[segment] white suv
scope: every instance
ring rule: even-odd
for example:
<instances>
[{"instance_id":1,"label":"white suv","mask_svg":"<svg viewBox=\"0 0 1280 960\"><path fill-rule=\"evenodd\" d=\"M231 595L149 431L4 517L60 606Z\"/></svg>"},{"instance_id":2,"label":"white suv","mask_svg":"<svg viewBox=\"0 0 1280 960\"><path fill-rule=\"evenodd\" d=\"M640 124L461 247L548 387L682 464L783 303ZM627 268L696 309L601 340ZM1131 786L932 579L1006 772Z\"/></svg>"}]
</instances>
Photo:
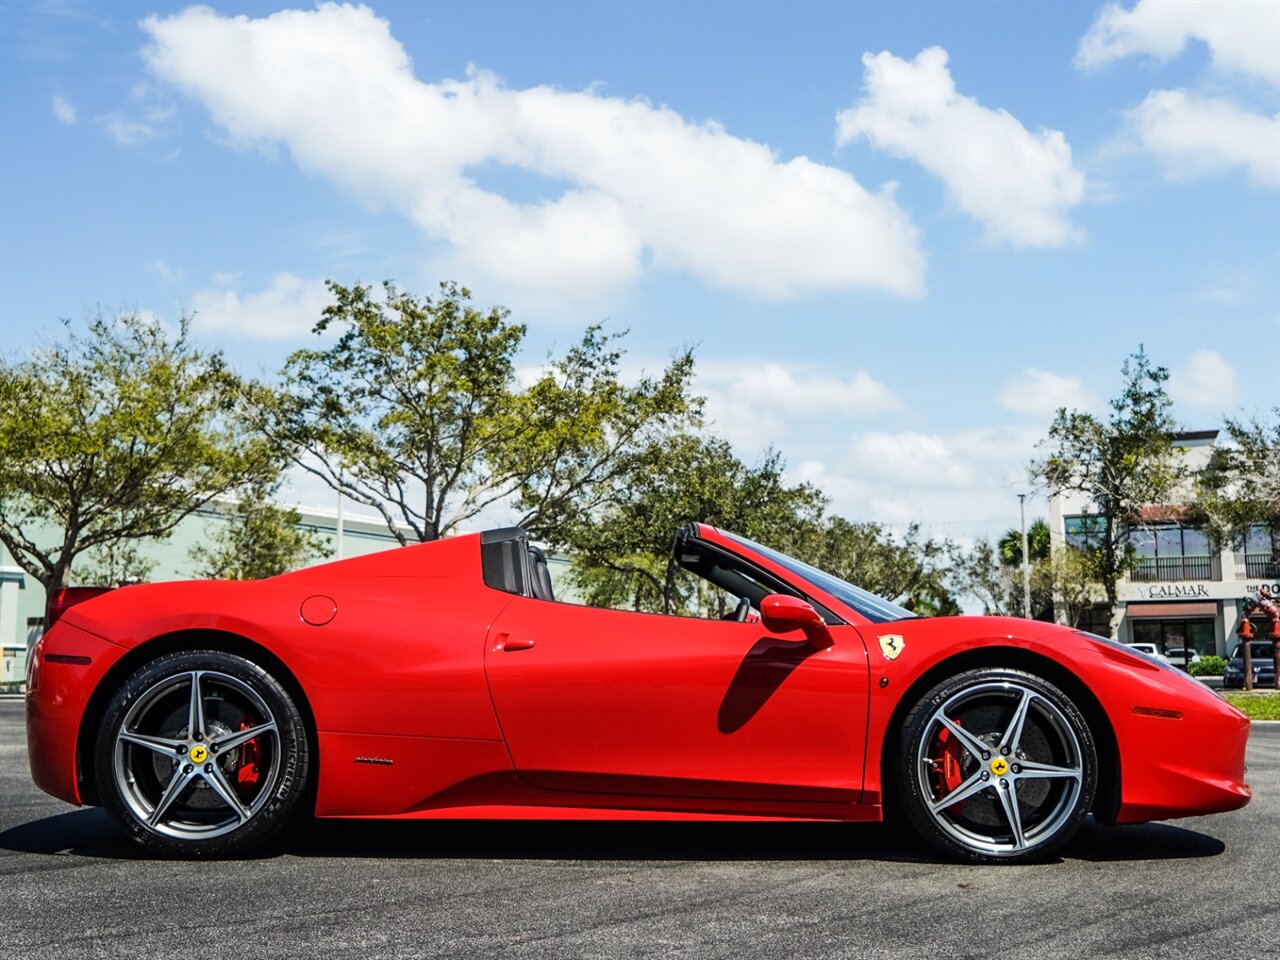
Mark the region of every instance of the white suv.
<instances>
[{"instance_id":1,"label":"white suv","mask_svg":"<svg viewBox=\"0 0 1280 960\"><path fill-rule=\"evenodd\" d=\"M1171 660L1159 652L1155 644L1149 643L1138 642L1126 644L1137 651L1162 662L1171 665Z\"/></svg>"}]
</instances>

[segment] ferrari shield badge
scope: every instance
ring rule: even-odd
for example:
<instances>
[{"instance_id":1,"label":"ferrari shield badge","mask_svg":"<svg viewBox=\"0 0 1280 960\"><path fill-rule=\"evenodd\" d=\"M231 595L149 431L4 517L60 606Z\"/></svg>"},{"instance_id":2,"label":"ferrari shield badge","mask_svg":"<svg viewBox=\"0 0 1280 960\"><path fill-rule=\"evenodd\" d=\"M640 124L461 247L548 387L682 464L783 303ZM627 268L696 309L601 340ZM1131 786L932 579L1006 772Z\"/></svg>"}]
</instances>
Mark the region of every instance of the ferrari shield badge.
<instances>
[{"instance_id":1,"label":"ferrari shield badge","mask_svg":"<svg viewBox=\"0 0 1280 960\"><path fill-rule=\"evenodd\" d=\"M901 653L905 647L905 643L902 635L881 635L879 638L879 644L883 654L886 659L891 661L896 659Z\"/></svg>"}]
</instances>

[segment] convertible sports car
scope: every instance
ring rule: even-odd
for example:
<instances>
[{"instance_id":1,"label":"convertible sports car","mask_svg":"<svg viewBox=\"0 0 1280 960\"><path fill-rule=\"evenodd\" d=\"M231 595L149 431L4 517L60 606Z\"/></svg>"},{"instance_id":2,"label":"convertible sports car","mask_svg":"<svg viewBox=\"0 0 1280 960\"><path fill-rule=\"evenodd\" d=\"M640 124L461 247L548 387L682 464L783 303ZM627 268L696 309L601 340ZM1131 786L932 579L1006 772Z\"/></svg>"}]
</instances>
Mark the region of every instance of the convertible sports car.
<instances>
[{"instance_id":1,"label":"convertible sports car","mask_svg":"<svg viewBox=\"0 0 1280 960\"><path fill-rule=\"evenodd\" d=\"M322 565L263 581L164 583L111 590L75 588L51 596L50 627L34 651L27 706L30 767L40 788L75 804L102 804L145 848L165 856L224 856L265 840L298 814L322 817L871 821L898 815L949 856L981 862L1019 862L1048 856L1068 842L1089 812L1104 823L1126 823L1236 810L1252 795L1243 781L1248 719L1184 673L1113 642L1043 622L998 618L922 618L772 549L705 525L689 524L676 537L672 562L728 602L731 614L714 620L601 609L556 601L544 556L518 528L496 530Z\"/></svg>"}]
</instances>

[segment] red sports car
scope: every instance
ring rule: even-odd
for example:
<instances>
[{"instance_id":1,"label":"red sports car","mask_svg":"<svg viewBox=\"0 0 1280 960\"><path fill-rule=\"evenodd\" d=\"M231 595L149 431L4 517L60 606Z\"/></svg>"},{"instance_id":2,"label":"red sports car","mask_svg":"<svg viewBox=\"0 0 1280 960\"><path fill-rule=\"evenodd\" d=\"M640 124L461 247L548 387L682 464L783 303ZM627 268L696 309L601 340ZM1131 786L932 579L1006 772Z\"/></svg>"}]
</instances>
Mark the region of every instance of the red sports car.
<instances>
[{"instance_id":1,"label":"red sports car","mask_svg":"<svg viewBox=\"0 0 1280 960\"><path fill-rule=\"evenodd\" d=\"M1052 624L1003 618L922 618L775 550L708 526L691 523L676 536L672 562L730 600L730 614L716 620L602 609L556 601L544 556L519 528L496 530L322 565L261 582L176 582L53 594L49 629L34 650L27 709L30 762L36 784L62 800L105 806L140 844L158 854L197 857L224 855L262 842L299 814L321 817L875 821L893 812L953 857L982 862L1019 862L1048 856L1068 842L1089 812L1105 823L1126 823L1235 810L1251 798L1243 779L1248 720L1192 678L1113 642Z\"/></svg>"}]
</instances>

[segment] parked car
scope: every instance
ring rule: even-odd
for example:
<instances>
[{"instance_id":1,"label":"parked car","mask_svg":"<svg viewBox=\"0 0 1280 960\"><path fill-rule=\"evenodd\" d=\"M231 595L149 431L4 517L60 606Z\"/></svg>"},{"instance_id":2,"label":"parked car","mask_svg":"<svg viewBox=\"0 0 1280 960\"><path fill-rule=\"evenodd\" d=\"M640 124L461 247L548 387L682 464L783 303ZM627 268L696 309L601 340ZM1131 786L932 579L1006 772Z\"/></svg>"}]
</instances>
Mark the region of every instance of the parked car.
<instances>
[{"instance_id":1,"label":"parked car","mask_svg":"<svg viewBox=\"0 0 1280 960\"><path fill-rule=\"evenodd\" d=\"M1156 645L1152 643L1138 642L1127 644L1130 648L1146 655L1166 664L1171 664L1170 659L1163 654L1160 653Z\"/></svg>"},{"instance_id":2,"label":"parked car","mask_svg":"<svg viewBox=\"0 0 1280 960\"><path fill-rule=\"evenodd\" d=\"M1276 680L1274 658L1274 641L1251 641L1250 652L1254 687L1276 687ZM1243 644L1237 644L1227 665L1222 686L1228 689L1241 689L1244 685Z\"/></svg>"},{"instance_id":3,"label":"parked car","mask_svg":"<svg viewBox=\"0 0 1280 960\"><path fill-rule=\"evenodd\" d=\"M74 804L100 804L152 855L208 858L245 850L277 833L294 816L428 819L875 820L894 812L952 858L1017 863L1048 857L1068 842L1090 812L1103 823L1135 823L1239 809L1252 797L1244 778L1249 719L1193 679L1115 642L1055 624L1006 618L922 617L784 554L705 524L689 524L673 541L673 573L724 593L730 616L698 617L598 608L556 600L545 556L520 528L493 530L342 560L259 581L159 583L113 589L71 588L50 591L49 627L35 648L27 715L29 761L37 786Z\"/></svg>"},{"instance_id":4,"label":"parked car","mask_svg":"<svg viewBox=\"0 0 1280 960\"><path fill-rule=\"evenodd\" d=\"M1191 665L1200 662L1201 658L1199 654L1193 650L1185 648L1167 648L1164 655L1166 660L1175 666L1185 670Z\"/></svg>"}]
</instances>

